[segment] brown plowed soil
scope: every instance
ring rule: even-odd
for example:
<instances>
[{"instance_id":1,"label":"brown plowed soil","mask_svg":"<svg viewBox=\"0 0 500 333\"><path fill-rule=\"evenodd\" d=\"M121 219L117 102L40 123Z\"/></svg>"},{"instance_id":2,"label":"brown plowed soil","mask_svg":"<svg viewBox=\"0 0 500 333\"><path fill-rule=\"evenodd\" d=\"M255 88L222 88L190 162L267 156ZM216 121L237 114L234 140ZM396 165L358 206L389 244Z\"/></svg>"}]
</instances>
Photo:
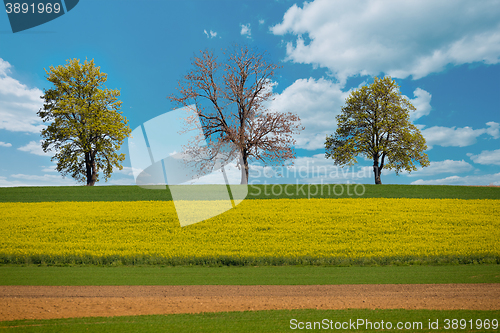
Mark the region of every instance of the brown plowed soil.
<instances>
[{"instance_id":1,"label":"brown plowed soil","mask_svg":"<svg viewBox=\"0 0 500 333\"><path fill-rule=\"evenodd\" d=\"M65 318L76 317L187 313L255 310L284 309L301 309L306 308L319 309L374 308L385 309L466 309L485 310L500 309L500 284L433 284L387 285L344 285L262 286L0 286L0 320Z\"/></svg>"}]
</instances>

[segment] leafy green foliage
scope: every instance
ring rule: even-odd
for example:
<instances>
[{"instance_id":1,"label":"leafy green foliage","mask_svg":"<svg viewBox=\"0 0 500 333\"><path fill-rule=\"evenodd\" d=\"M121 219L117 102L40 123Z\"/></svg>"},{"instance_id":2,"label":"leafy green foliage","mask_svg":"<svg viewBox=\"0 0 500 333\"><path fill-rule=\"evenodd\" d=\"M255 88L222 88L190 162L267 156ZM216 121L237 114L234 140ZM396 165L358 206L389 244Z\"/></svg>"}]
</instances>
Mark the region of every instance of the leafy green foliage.
<instances>
[{"instance_id":1,"label":"leafy green foliage","mask_svg":"<svg viewBox=\"0 0 500 333\"><path fill-rule=\"evenodd\" d=\"M100 68L95 66L93 60L82 63L77 59L68 60L67 66L50 67L50 71L46 70L47 80L53 84L53 88L44 91L44 106L38 113L44 122L51 122L41 133L43 138L42 147L45 152L56 150L52 160L57 160L57 171L65 175L69 174L77 180L92 186L98 181L99 171L102 171L106 180L110 177L114 167L122 170L121 162L125 159L125 155L116 153L120 148L123 141L132 132L127 125L127 119L119 112L122 102L118 100L119 90L109 90L103 86L107 79L107 74L100 72Z\"/></svg>"},{"instance_id":2,"label":"leafy green foliage","mask_svg":"<svg viewBox=\"0 0 500 333\"><path fill-rule=\"evenodd\" d=\"M429 166L428 156L424 152L427 148L424 137L415 125L411 123L409 112L417 110L406 98L402 96L395 81L388 77L381 79L375 77L374 82L370 85L362 87L352 92L346 101L346 105L342 109L341 114L337 116L338 127L335 134L327 137L325 144L327 158L332 158L335 164L342 166L351 166L357 162L356 157L363 156L372 160L376 184L380 184L380 174L383 168L396 170L396 175L403 170L409 172L418 170L414 162L419 162L422 167Z\"/></svg>"}]
</instances>

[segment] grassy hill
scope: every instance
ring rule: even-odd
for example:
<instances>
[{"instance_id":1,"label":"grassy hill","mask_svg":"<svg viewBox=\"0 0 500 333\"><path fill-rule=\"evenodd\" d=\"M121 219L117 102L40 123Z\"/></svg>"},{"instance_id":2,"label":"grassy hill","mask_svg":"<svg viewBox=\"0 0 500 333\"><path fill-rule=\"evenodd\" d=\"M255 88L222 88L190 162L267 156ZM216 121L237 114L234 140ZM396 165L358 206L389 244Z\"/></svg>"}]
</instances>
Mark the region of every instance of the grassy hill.
<instances>
[{"instance_id":1,"label":"grassy hill","mask_svg":"<svg viewBox=\"0 0 500 333\"><path fill-rule=\"evenodd\" d=\"M292 199L305 198L437 198L464 199L500 199L500 187L478 187L434 185L363 185L364 189L360 186L355 190L355 184L348 185L297 185L293 184L283 185L277 184L273 185L250 185L246 199L265 199L288 198ZM67 186L63 187L22 187L0 188L0 202L35 202L58 201L132 201L153 200L168 201L172 200L172 195L167 185L164 190L147 189L136 186L97 186L93 187L79 186ZM192 193L201 194L208 193L212 195L221 194L221 198L227 191L226 186L220 185L200 185L196 186L184 186L187 198Z\"/></svg>"}]
</instances>

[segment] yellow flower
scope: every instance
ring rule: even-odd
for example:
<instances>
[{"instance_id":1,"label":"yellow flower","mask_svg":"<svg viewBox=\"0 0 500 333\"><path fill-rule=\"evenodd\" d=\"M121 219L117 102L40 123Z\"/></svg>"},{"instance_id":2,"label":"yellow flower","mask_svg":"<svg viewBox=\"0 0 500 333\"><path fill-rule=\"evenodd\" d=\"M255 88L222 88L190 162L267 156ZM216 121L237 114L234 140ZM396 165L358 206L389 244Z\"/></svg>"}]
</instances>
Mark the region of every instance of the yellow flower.
<instances>
[{"instance_id":1,"label":"yellow flower","mask_svg":"<svg viewBox=\"0 0 500 333\"><path fill-rule=\"evenodd\" d=\"M192 258L229 256L236 257L347 257L351 258L370 257L405 256L469 255L480 254L500 255L500 209L499 200L414 199L371 198L367 199L294 199L246 200L233 209L206 221L180 228L173 202L151 201L116 202L53 202L31 203L0 203L0 235L0 254L26 256L35 255L64 256L80 255L103 256L133 256L188 257ZM199 205L209 210L206 202Z\"/></svg>"}]
</instances>

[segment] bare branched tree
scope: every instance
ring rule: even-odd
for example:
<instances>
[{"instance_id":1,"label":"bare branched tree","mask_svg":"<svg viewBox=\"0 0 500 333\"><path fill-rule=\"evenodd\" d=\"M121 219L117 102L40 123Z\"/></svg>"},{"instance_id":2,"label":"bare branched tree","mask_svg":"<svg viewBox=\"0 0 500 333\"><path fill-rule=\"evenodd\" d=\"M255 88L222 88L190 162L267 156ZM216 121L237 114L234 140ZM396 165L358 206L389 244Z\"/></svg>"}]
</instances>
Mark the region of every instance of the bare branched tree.
<instances>
[{"instance_id":1,"label":"bare branched tree","mask_svg":"<svg viewBox=\"0 0 500 333\"><path fill-rule=\"evenodd\" d=\"M292 113L281 113L266 109L266 103L272 99L273 77L278 66L264 60L265 53L258 53L246 47L234 47L233 51L223 53L227 58L225 62L219 62L211 51L205 50L195 57L192 64L194 68L179 82L178 95L170 95L169 99L184 107L194 106L200 122L194 117L189 117L185 120L189 128L200 126L208 143L204 148L204 153L200 153L200 142L205 139L199 137L185 151L190 155L204 156L201 169L206 169L210 162L213 166L215 156L225 156L229 159L239 155L241 160L239 165L242 175L242 185L248 182L248 160L253 158L267 164L281 164L295 157L293 135L303 129L298 116Z\"/></svg>"}]
</instances>

